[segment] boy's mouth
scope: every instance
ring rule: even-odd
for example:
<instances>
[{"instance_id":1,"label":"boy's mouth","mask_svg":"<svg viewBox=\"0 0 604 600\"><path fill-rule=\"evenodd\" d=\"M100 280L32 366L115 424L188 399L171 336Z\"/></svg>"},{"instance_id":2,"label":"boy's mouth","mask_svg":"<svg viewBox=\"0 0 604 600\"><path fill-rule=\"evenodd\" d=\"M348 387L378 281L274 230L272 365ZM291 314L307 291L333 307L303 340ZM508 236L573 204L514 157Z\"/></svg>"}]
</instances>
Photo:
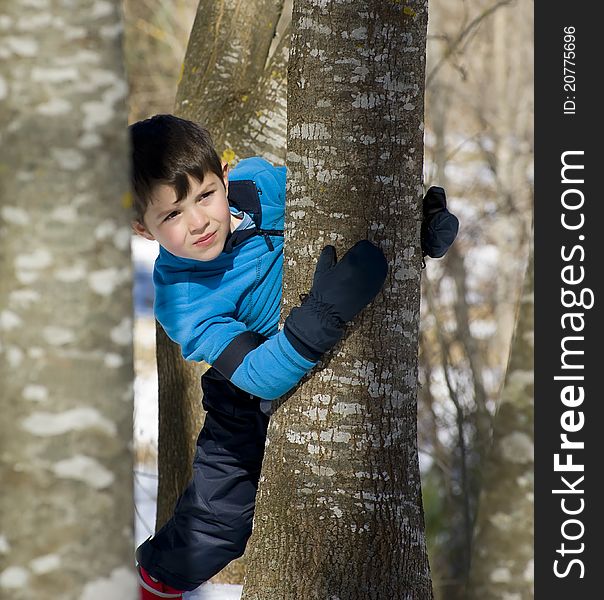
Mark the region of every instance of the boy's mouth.
<instances>
[{"instance_id":1,"label":"boy's mouth","mask_svg":"<svg viewBox=\"0 0 604 600\"><path fill-rule=\"evenodd\" d=\"M193 245L205 245L212 242L215 236L216 232L207 235L197 240Z\"/></svg>"}]
</instances>

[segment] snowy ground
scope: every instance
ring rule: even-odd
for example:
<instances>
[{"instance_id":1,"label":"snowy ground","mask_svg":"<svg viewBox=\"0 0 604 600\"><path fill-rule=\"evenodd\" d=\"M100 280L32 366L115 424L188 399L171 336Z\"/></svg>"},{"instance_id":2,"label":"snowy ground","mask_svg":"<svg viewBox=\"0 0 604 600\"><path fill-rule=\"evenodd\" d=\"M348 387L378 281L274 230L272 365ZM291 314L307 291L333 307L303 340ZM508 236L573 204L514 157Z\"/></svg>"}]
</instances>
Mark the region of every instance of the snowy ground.
<instances>
[{"instance_id":1,"label":"snowy ground","mask_svg":"<svg viewBox=\"0 0 604 600\"><path fill-rule=\"evenodd\" d=\"M137 237L132 239L132 249L135 273L134 295L135 315L135 362L136 378L135 382L134 439L138 457L134 475L135 525L135 542L137 546L151 535L155 521L157 489L156 454L157 444L157 378L154 359L155 329L152 309L153 293L151 274L158 247L156 243ZM242 585L207 584L183 596L188 600L239 600L242 592Z\"/></svg>"}]
</instances>

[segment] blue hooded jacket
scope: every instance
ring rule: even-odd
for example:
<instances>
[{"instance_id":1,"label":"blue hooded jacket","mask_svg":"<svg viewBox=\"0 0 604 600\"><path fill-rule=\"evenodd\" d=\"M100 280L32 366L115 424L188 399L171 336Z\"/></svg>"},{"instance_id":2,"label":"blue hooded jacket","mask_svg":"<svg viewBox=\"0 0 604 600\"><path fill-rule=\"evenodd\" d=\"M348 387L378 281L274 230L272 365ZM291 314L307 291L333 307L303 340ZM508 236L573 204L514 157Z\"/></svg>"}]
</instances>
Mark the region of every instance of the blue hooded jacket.
<instances>
[{"instance_id":1,"label":"blue hooded jacket","mask_svg":"<svg viewBox=\"0 0 604 600\"><path fill-rule=\"evenodd\" d=\"M162 247L155 263L153 278L155 289L154 313L169 337L180 346L185 360L207 361L239 388L263 399L276 399L290 390L316 363L300 355L278 327L282 285L286 168L273 166L264 159L256 157L240 161L229 175L229 203L234 214L242 212L244 219L227 239L223 252L212 261L201 261L174 256Z\"/></svg>"}]
</instances>

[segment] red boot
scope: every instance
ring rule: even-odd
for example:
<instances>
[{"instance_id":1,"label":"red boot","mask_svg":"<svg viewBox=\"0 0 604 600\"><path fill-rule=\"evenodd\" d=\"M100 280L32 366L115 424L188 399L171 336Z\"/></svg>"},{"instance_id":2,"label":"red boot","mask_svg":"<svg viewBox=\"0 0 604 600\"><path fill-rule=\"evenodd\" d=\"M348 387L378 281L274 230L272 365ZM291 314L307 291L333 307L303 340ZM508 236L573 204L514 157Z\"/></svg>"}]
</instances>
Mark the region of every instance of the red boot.
<instances>
[{"instance_id":1,"label":"red boot","mask_svg":"<svg viewBox=\"0 0 604 600\"><path fill-rule=\"evenodd\" d=\"M168 598L174 600L182 600L183 591L178 590L160 582L149 575L149 574L141 565L137 565L137 571L139 579L140 600L156 600L159 598Z\"/></svg>"}]
</instances>

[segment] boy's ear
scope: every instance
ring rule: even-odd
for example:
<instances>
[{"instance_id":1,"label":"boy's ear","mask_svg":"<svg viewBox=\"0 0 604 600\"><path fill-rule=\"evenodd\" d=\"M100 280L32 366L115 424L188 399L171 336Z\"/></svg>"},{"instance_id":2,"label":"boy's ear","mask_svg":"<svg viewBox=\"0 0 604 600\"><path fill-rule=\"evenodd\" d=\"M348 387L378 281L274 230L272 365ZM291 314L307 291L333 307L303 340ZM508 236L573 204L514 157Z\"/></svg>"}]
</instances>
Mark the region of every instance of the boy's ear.
<instances>
[{"instance_id":1,"label":"boy's ear","mask_svg":"<svg viewBox=\"0 0 604 600\"><path fill-rule=\"evenodd\" d=\"M228 191L228 175L229 167L228 162L224 161L222 163L222 173L223 181L225 186L225 190Z\"/></svg>"},{"instance_id":2,"label":"boy's ear","mask_svg":"<svg viewBox=\"0 0 604 600\"><path fill-rule=\"evenodd\" d=\"M152 234L148 232L145 226L137 220L131 222L132 229L135 233L149 240L155 240Z\"/></svg>"}]
</instances>

